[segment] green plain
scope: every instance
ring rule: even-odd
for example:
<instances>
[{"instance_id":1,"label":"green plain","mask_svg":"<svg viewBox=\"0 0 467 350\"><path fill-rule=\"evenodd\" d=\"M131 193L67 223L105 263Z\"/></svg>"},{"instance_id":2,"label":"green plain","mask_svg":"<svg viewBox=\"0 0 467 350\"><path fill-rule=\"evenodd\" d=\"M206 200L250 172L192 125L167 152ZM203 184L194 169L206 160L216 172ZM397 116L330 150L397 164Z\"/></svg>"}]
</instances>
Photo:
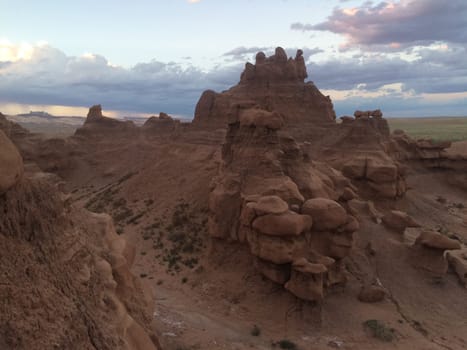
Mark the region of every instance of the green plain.
<instances>
[{"instance_id":1,"label":"green plain","mask_svg":"<svg viewBox=\"0 0 467 350\"><path fill-rule=\"evenodd\" d=\"M467 117L425 117L423 118L387 118L391 131L391 132L397 129L403 129L410 137L417 139L425 138L426 139L432 139L436 141L456 141L467 140Z\"/></svg>"}]
</instances>

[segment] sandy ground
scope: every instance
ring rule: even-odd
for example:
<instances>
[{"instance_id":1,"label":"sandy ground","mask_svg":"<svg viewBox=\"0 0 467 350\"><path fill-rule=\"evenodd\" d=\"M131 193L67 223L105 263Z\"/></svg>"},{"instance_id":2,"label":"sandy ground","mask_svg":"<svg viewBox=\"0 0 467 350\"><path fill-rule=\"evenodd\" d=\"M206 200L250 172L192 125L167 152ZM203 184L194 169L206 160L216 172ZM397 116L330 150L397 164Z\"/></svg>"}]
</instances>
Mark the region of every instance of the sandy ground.
<instances>
[{"instance_id":1,"label":"sandy ground","mask_svg":"<svg viewBox=\"0 0 467 350\"><path fill-rule=\"evenodd\" d=\"M156 145L141 140L124 146L89 147L94 150L70 179L73 196L84 204L94 197L103 210L118 215L113 204L124 198L132 214L115 225L136 248L136 261L132 271L143 278L155 301L154 326L165 349L266 349L279 348L278 341L287 339L295 343L299 349L325 349L330 348L353 349L467 349L467 292L451 271L440 281L411 266L409 247L414 238L410 232L402 237L367 219L362 219L360 232L356 233L354 250L347 262L349 282L345 289L332 290L321 305L312 305L299 301L274 283L265 280L253 269L251 259L244 246L215 244L208 238L206 229L207 201L211 182L217 172L220 157L218 147L211 145L170 144ZM391 207L406 211L425 226L437 229L441 227L457 235L463 242L467 241L467 194L445 183L447 174L430 172L424 169L413 169L408 179L410 189L404 199L396 202L376 202L377 207L383 211ZM362 280L378 278L390 295L382 303L366 304L358 301L357 296ZM170 236L174 232L182 233L185 238L196 233L195 250L190 253L180 253L179 268L169 268L167 260L179 243ZM372 319L382 320L388 329L393 329L395 338L389 343L371 336L362 323ZM186 257L197 259L193 266L187 266L180 262ZM377 254L369 257L364 251L369 242ZM174 225L177 211L182 212L185 222ZM256 325L260 332L257 336L251 334ZM121 180L130 170L133 175ZM112 195L103 195L110 187Z\"/></svg>"}]
</instances>

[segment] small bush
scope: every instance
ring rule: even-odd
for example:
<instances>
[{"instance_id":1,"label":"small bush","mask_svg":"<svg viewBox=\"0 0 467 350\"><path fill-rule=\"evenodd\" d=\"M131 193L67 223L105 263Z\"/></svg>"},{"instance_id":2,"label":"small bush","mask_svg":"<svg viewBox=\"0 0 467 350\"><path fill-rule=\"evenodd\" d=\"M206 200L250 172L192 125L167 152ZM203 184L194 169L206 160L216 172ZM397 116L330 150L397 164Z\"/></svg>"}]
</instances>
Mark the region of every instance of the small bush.
<instances>
[{"instance_id":1,"label":"small bush","mask_svg":"<svg viewBox=\"0 0 467 350\"><path fill-rule=\"evenodd\" d=\"M383 341L390 342L394 339L394 330L389 328L381 321L373 319L369 320L368 320L363 323L366 328L370 330L373 336L374 337L379 339Z\"/></svg>"},{"instance_id":2,"label":"small bush","mask_svg":"<svg viewBox=\"0 0 467 350\"><path fill-rule=\"evenodd\" d=\"M296 344L293 342L287 339L283 339L278 342L279 347L282 349L289 349L293 350L298 349Z\"/></svg>"},{"instance_id":3,"label":"small bush","mask_svg":"<svg viewBox=\"0 0 467 350\"><path fill-rule=\"evenodd\" d=\"M251 335L254 336L259 336L261 333L261 329L256 325L254 325L251 331Z\"/></svg>"}]
</instances>

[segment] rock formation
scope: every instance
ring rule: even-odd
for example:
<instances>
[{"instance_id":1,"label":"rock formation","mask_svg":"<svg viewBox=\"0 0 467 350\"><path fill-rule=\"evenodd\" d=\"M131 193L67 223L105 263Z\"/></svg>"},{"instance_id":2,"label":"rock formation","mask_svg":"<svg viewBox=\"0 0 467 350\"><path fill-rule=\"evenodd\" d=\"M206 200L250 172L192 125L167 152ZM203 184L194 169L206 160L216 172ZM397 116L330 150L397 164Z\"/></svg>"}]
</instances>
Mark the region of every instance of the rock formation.
<instances>
[{"instance_id":1,"label":"rock formation","mask_svg":"<svg viewBox=\"0 0 467 350\"><path fill-rule=\"evenodd\" d=\"M467 287L467 248L464 247L463 249L454 250L450 250L446 253L446 257L450 266L452 266L453 270L457 275L461 284Z\"/></svg>"},{"instance_id":2,"label":"rock formation","mask_svg":"<svg viewBox=\"0 0 467 350\"><path fill-rule=\"evenodd\" d=\"M394 198L402 195L406 192L405 170L392 153L394 146L387 121L383 118L380 110L363 112L355 111L356 118L348 117L343 117L342 122L335 130L330 130L330 134L325 141L325 155L332 165L343 172L343 174L359 183L363 183L365 187L370 187L377 195L389 198Z\"/></svg>"},{"instance_id":3,"label":"rock formation","mask_svg":"<svg viewBox=\"0 0 467 350\"><path fill-rule=\"evenodd\" d=\"M279 284L301 299L318 301L322 299L327 288L336 284L343 284L346 279L341 261L350 251L352 244L352 233L358 229L358 223L336 200L353 186L338 171L320 164L313 164L302 151L294 139L283 130L284 123L280 113L253 107L239 110L238 114L230 117L226 140L222 151L223 164L210 196L209 230L213 239L236 240L247 245L252 255L256 257L258 270L266 277Z\"/></svg>"},{"instance_id":4,"label":"rock formation","mask_svg":"<svg viewBox=\"0 0 467 350\"><path fill-rule=\"evenodd\" d=\"M19 139L25 137L29 134L29 131L18 124L10 121L1 113L0 114L0 130L1 130L11 139Z\"/></svg>"},{"instance_id":5,"label":"rock formation","mask_svg":"<svg viewBox=\"0 0 467 350\"><path fill-rule=\"evenodd\" d=\"M21 180L22 175L24 170L23 167L23 162L21 157L17 149L6 135L0 129L0 170L1 168L0 177L0 195L2 194L12 187Z\"/></svg>"},{"instance_id":6,"label":"rock formation","mask_svg":"<svg viewBox=\"0 0 467 350\"><path fill-rule=\"evenodd\" d=\"M267 57L261 52L257 53L255 64L247 63L241 77L239 84L220 94L210 90L203 93L196 107L193 123L194 126L212 129L221 128L226 128L230 118L236 118L240 110L245 110L255 107L266 112L274 112L281 116L285 124L291 129L294 129L297 137L306 125L313 124L314 128L307 131L315 131L322 125L330 125L334 123L335 117L332 103L329 97L323 95L312 82L304 82L307 74L302 50L298 50L295 58L288 58L284 50L278 46L274 55Z\"/></svg>"},{"instance_id":7,"label":"rock formation","mask_svg":"<svg viewBox=\"0 0 467 350\"><path fill-rule=\"evenodd\" d=\"M396 130L392 133L393 147L395 156L402 161L418 162L429 168L437 168L458 171L465 171L467 168L467 157L462 153L458 152L454 149L450 149L452 145L450 141L436 142L432 140L422 139L416 140L407 135L403 130Z\"/></svg>"},{"instance_id":8,"label":"rock formation","mask_svg":"<svg viewBox=\"0 0 467 350\"><path fill-rule=\"evenodd\" d=\"M308 76L301 50L298 51L295 58L287 58L285 51L279 47L273 56L267 57L261 52L257 53L255 64L247 63L238 84L225 92L219 93L209 90L203 93L196 107L193 127L212 129L225 128L233 122L239 121L241 125L262 126L276 130L284 130L298 142L309 142L310 153L315 155L318 150L327 150L320 155L333 160L331 164L336 168L343 171L346 176L357 181L364 181L379 195L390 198L401 196L406 190L403 170L390 152L391 141L389 127L380 110L366 111L355 111L355 117L344 117L342 123L336 124L335 114L331 100L322 94L312 82L305 83L304 79Z\"/></svg>"},{"instance_id":9,"label":"rock formation","mask_svg":"<svg viewBox=\"0 0 467 350\"><path fill-rule=\"evenodd\" d=\"M129 269L133 261L134 253L132 247L116 234L110 217L103 214L95 214L71 206L43 174L32 174L21 177L23 166L19 153L0 130L0 182L1 186L0 201L0 274L2 278L0 289L0 298L3 302L0 317L0 349L46 349L57 348L149 350L158 348L157 339L150 330L149 325L152 316L151 303L145 295L139 280L131 274Z\"/></svg>"},{"instance_id":10,"label":"rock formation","mask_svg":"<svg viewBox=\"0 0 467 350\"><path fill-rule=\"evenodd\" d=\"M424 229L420 233L412 247L412 257L413 265L427 271L435 276L440 277L447 273L448 267L448 262L445 256L445 251L461 249L461 244L457 241L430 230Z\"/></svg>"},{"instance_id":11,"label":"rock formation","mask_svg":"<svg viewBox=\"0 0 467 350\"><path fill-rule=\"evenodd\" d=\"M401 211L393 210L388 213L382 217L382 221L384 225L393 230L399 233L403 234L407 227L414 228L421 226L411 217L406 213Z\"/></svg>"},{"instance_id":12,"label":"rock formation","mask_svg":"<svg viewBox=\"0 0 467 350\"><path fill-rule=\"evenodd\" d=\"M136 127L132 121L123 121L107 117L102 115L102 109L101 105L95 105L90 108L86 120L82 127L76 130L75 135L80 136L100 135L104 133L110 133L114 136L117 136L122 133L126 135L130 133L136 133L137 131Z\"/></svg>"},{"instance_id":13,"label":"rock formation","mask_svg":"<svg viewBox=\"0 0 467 350\"><path fill-rule=\"evenodd\" d=\"M345 117L340 124L336 124L331 102L311 83L302 82L307 75L301 52L293 59L287 59L284 51L278 47L274 56L267 57L262 53L257 53L255 65L247 63L238 85L221 94L210 91L204 92L196 108L194 126L218 128L228 125L226 139L222 152L222 163L218 178L214 181L210 199L209 231L213 239L236 240L245 243L256 258L256 267L263 275L284 287L299 298L312 301L321 301L330 285L345 283L346 278L342 261L352 250L353 233L359 229L359 223L355 216L366 215L366 201L362 207L349 202L358 202L358 187L373 189L378 196L393 198L403 195L406 189L403 168L390 153L391 138L388 125L380 110L354 113L356 117ZM381 222L382 215L373 210L374 221ZM333 167L317 160L328 161ZM295 139L304 141L300 145Z\"/></svg>"},{"instance_id":14,"label":"rock formation","mask_svg":"<svg viewBox=\"0 0 467 350\"><path fill-rule=\"evenodd\" d=\"M173 136L176 131L180 128L180 121L171 117L167 113L161 112L158 117L153 116L148 118L142 127L143 132L147 134L154 135L158 135Z\"/></svg>"}]
</instances>

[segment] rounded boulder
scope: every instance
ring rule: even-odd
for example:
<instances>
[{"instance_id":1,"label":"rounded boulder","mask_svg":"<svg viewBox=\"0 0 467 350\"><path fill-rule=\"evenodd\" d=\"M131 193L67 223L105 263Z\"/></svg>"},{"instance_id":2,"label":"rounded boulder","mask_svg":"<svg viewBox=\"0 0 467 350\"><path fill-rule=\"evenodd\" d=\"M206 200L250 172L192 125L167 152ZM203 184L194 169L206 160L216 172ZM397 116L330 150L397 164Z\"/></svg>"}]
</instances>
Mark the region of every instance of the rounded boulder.
<instances>
[{"instance_id":1,"label":"rounded boulder","mask_svg":"<svg viewBox=\"0 0 467 350\"><path fill-rule=\"evenodd\" d=\"M306 201L303 205L301 210L302 214L310 215L313 220L313 229L319 231L333 230L347 223L347 214L345 209L337 202L326 198L314 198Z\"/></svg>"}]
</instances>

